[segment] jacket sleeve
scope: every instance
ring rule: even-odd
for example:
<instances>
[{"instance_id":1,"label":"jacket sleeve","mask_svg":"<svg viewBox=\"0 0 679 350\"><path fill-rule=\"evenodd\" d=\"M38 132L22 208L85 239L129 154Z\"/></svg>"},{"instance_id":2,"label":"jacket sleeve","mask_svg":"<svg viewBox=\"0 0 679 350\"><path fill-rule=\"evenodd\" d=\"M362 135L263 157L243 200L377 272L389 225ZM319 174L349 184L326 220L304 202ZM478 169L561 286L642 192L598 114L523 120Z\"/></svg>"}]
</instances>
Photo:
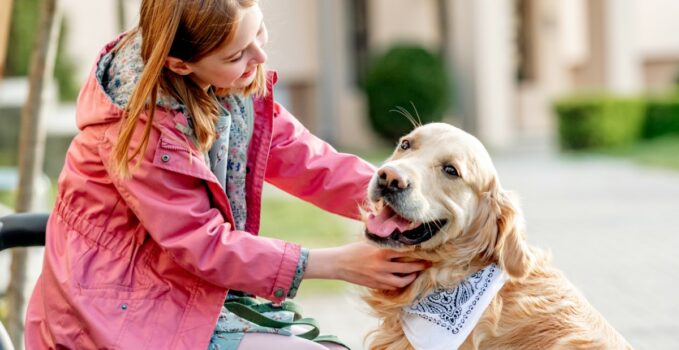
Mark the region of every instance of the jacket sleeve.
<instances>
[{"instance_id":1,"label":"jacket sleeve","mask_svg":"<svg viewBox=\"0 0 679 350\"><path fill-rule=\"evenodd\" d=\"M131 178L123 179L112 177L114 184L126 203L150 235L176 263L193 274L216 285L230 289L235 289L250 293L275 301L282 301L288 293L300 255L300 246L275 239L256 236L250 233L231 229L230 223L225 221L223 214L211 204L212 197L208 187L209 171L201 159L177 142L170 142L162 136L154 136L140 166L132 172ZM105 142L100 145L99 152L105 164L109 164L113 142Z\"/></svg>"},{"instance_id":2,"label":"jacket sleeve","mask_svg":"<svg viewBox=\"0 0 679 350\"><path fill-rule=\"evenodd\" d=\"M270 150L270 157L267 165L266 180L272 184L287 192L330 212L354 219L360 219L359 206L363 204L367 195L367 187L375 169L372 165L356 156L338 152L331 146L312 134L282 106L276 103L274 107L273 138Z\"/></svg>"}]
</instances>

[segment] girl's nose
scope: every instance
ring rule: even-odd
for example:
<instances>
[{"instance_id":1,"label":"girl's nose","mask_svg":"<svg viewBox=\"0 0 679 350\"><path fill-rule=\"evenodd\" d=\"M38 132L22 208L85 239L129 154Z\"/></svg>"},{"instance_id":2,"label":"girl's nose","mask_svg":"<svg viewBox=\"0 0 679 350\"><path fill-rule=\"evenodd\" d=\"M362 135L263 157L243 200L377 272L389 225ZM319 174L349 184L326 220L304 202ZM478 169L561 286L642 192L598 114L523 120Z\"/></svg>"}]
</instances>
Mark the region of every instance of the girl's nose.
<instances>
[{"instance_id":1,"label":"girl's nose","mask_svg":"<svg viewBox=\"0 0 679 350\"><path fill-rule=\"evenodd\" d=\"M260 45L255 45L254 52L254 54L252 58L257 64L261 64L265 63L267 59L267 55L263 48L264 47L258 46Z\"/></svg>"},{"instance_id":2,"label":"girl's nose","mask_svg":"<svg viewBox=\"0 0 679 350\"><path fill-rule=\"evenodd\" d=\"M265 26L262 27L261 32L257 37L254 43L255 48L254 49L255 52L253 56L253 60L258 64L262 64L266 62L267 58L268 58L264 48L268 41L268 33Z\"/></svg>"}]
</instances>

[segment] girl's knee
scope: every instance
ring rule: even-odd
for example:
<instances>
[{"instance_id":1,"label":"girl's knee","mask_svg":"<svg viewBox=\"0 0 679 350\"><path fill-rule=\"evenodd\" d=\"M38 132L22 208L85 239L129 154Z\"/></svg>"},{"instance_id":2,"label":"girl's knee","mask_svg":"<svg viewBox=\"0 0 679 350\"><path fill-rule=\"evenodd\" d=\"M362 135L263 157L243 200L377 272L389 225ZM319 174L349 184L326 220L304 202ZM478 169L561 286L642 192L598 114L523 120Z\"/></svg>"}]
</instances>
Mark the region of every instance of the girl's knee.
<instances>
[{"instance_id":1,"label":"girl's knee","mask_svg":"<svg viewBox=\"0 0 679 350\"><path fill-rule=\"evenodd\" d=\"M265 349L288 350L317 350L338 349L345 349L341 347L337 348L326 347L325 344L316 343L296 336L290 336L274 334L260 333L247 333L243 338L237 350L258 350Z\"/></svg>"},{"instance_id":2,"label":"girl's knee","mask_svg":"<svg viewBox=\"0 0 679 350\"><path fill-rule=\"evenodd\" d=\"M319 344L326 348L324 349L335 350L347 350L347 348L343 346L334 343L326 342L321 342Z\"/></svg>"}]
</instances>

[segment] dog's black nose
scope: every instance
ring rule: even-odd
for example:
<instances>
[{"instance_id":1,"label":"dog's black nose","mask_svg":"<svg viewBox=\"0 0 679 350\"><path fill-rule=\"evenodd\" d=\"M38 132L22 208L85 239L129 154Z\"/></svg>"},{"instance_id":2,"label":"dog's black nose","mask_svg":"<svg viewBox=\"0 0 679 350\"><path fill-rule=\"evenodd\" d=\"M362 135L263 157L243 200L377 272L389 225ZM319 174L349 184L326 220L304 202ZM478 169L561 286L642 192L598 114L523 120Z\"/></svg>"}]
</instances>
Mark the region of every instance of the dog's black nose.
<instances>
[{"instance_id":1,"label":"dog's black nose","mask_svg":"<svg viewBox=\"0 0 679 350\"><path fill-rule=\"evenodd\" d=\"M384 193L397 193L402 191L408 188L409 184L406 178L400 174L397 170L389 166L385 166L378 170L378 179L377 184L380 190Z\"/></svg>"}]
</instances>

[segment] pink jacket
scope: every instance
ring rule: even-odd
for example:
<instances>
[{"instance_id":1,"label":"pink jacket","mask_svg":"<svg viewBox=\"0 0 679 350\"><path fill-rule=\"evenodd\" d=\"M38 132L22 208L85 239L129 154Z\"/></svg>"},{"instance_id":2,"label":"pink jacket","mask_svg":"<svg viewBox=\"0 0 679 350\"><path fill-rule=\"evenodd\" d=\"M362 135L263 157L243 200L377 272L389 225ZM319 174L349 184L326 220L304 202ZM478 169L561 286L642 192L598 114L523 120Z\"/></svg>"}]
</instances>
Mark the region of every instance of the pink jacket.
<instances>
[{"instance_id":1,"label":"pink jacket","mask_svg":"<svg viewBox=\"0 0 679 350\"><path fill-rule=\"evenodd\" d=\"M175 125L187 125L187 118L180 112L157 110L149 145L140 166L129 180L120 181L110 177L108 164L117 135L121 113L104 91L93 70L78 99L77 122L81 131L70 145L59 181L58 199L49 220L43 269L30 301L26 318L26 349L58 348L87 349L101 348L132 349L206 349L227 291L230 287L279 302L287 295L300 253L299 245L258 236L262 185L265 180L288 192L329 211L352 218L358 218L357 204L362 201L374 167L358 158L340 153L308 132L291 114L273 100L271 88L277 77L271 72L268 97L255 99L254 131L249 149L247 184L248 214L246 231L232 230L233 220L227 197L206 164ZM112 42L103 51L100 58L113 47ZM143 121L137 130L143 131Z\"/></svg>"}]
</instances>

